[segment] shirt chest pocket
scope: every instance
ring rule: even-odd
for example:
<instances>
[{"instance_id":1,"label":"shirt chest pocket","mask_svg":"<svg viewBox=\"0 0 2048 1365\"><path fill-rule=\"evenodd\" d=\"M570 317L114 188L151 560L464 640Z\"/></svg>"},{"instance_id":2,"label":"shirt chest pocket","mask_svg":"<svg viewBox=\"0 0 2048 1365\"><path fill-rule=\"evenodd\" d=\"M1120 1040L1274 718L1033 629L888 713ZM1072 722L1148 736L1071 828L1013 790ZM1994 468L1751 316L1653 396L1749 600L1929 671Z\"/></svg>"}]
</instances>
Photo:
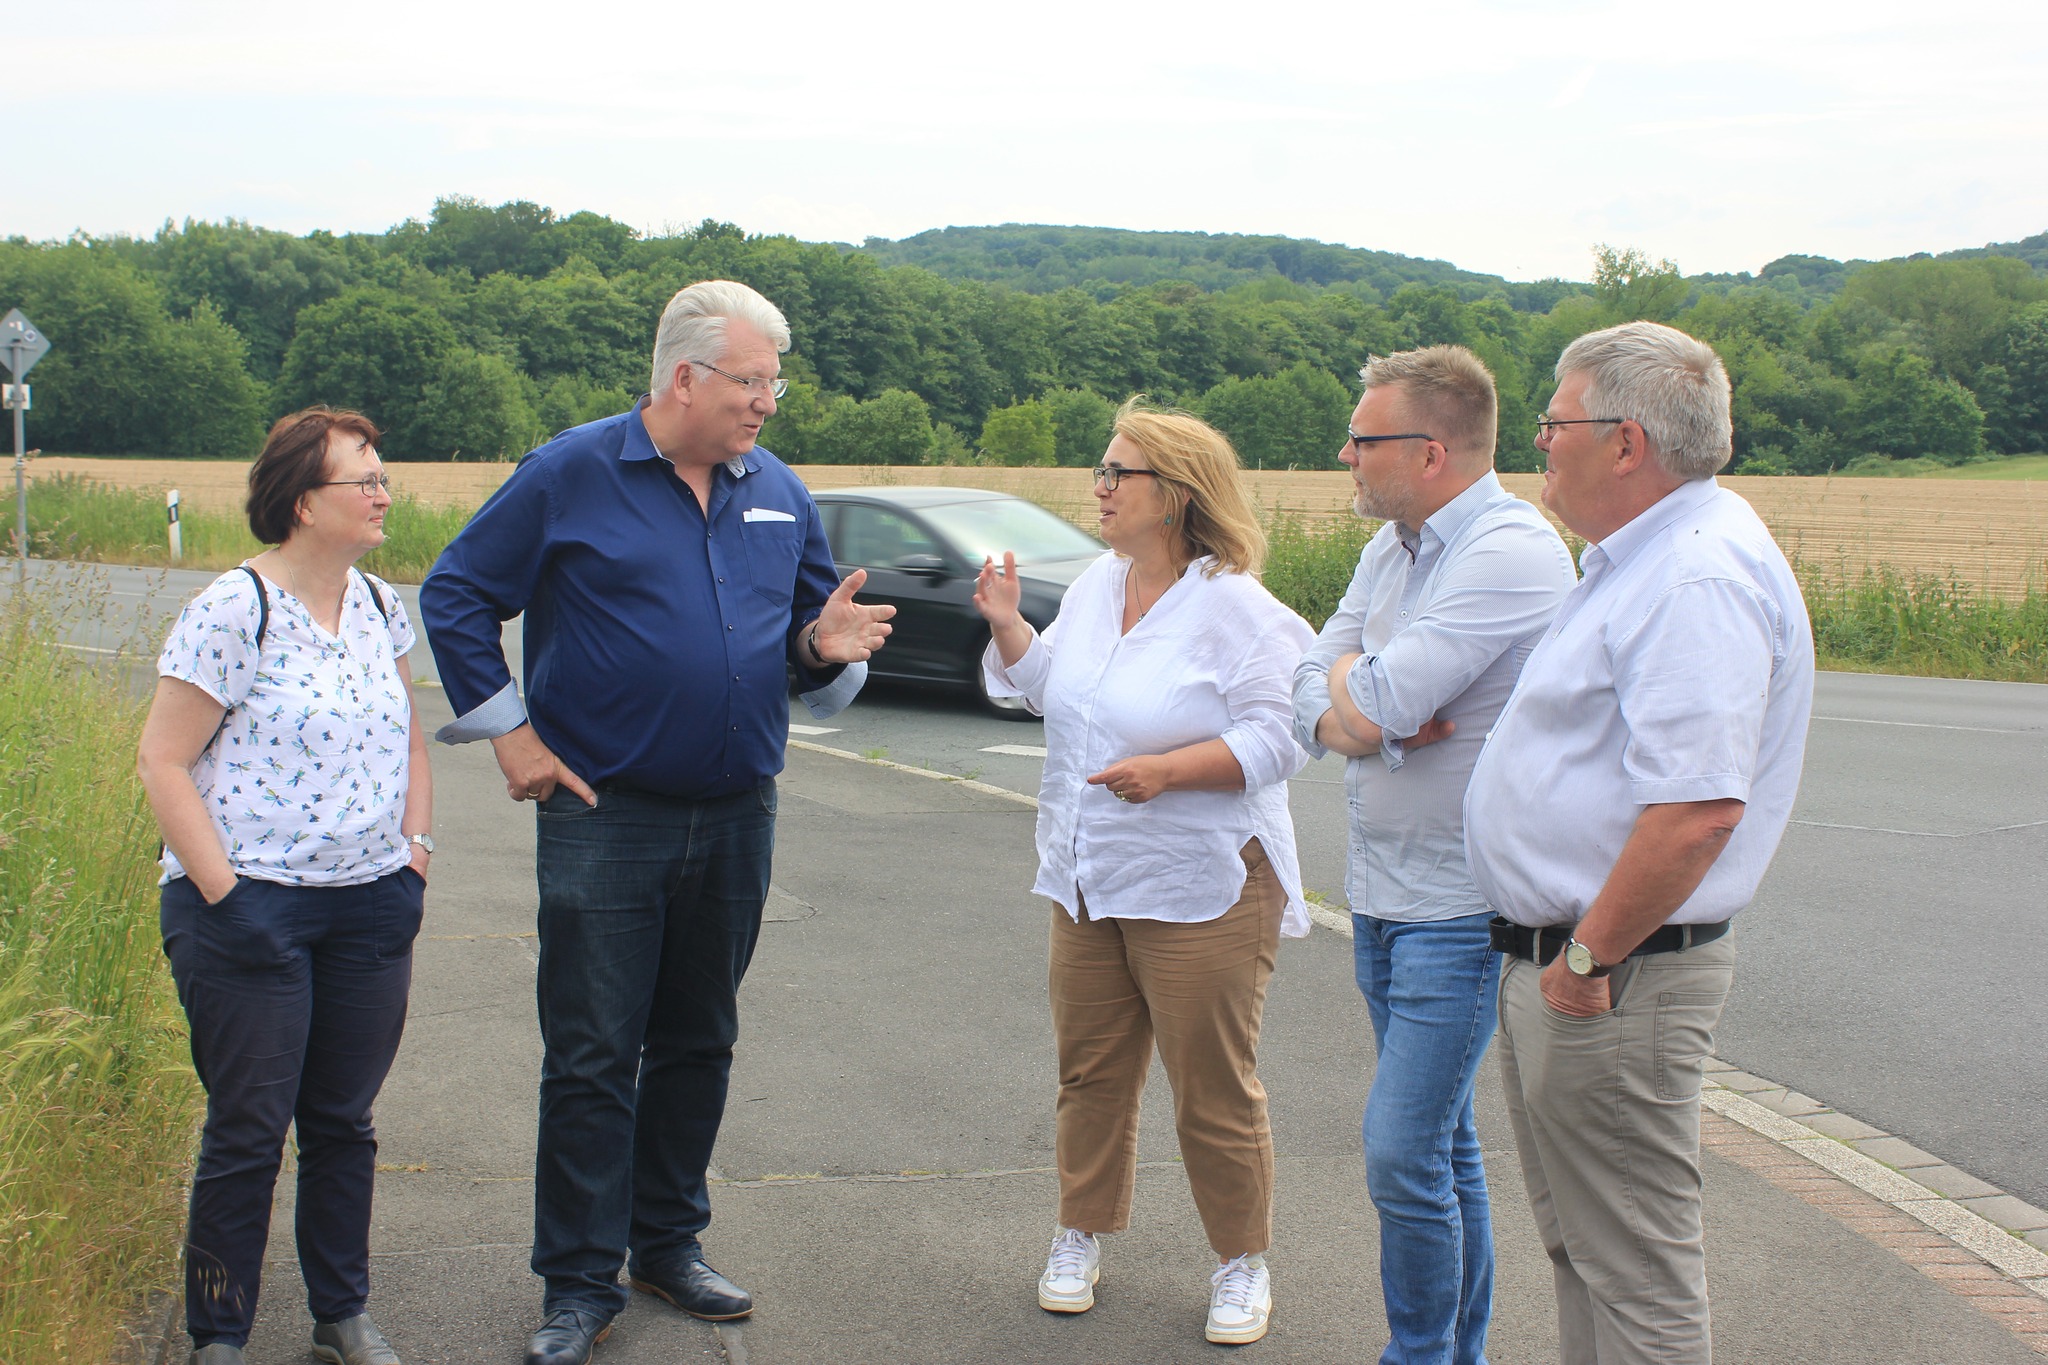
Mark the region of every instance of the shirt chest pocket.
<instances>
[{"instance_id":1,"label":"shirt chest pocket","mask_svg":"<svg viewBox=\"0 0 2048 1365\"><path fill-rule=\"evenodd\" d=\"M746 523L742 536L748 570L754 590L774 605L787 608L792 602L802 543L797 524L791 522L764 521Z\"/></svg>"}]
</instances>

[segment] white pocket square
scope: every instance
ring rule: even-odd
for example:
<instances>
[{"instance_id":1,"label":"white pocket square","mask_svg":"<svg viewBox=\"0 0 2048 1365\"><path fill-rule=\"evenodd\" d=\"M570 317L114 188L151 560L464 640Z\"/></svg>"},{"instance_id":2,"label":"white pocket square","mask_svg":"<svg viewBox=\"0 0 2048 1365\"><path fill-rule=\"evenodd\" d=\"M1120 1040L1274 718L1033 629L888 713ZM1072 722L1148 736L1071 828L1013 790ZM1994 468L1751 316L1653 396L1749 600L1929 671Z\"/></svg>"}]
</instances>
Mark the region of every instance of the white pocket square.
<instances>
[{"instance_id":1,"label":"white pocket square","mask_svg":"<svg viewBox=\"0 0 2048 1365\"><path fill-rule=\"evenodd\" d=\"M748 508L743 511L743 521L748 523L759 522L789 522L793 523L796 519L794 515L783 511L766 508Z\"/></svg>"}]
</instances>

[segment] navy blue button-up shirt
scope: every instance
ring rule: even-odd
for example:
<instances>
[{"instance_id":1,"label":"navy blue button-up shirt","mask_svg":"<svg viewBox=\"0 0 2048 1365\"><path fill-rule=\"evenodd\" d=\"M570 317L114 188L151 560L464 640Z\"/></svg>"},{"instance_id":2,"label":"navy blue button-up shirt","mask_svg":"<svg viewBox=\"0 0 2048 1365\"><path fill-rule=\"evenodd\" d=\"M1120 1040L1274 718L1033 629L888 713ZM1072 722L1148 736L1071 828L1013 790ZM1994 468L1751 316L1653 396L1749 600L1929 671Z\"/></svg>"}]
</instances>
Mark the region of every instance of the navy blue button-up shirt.
<instances>
[{"instance_id":1,"label":"navy blue button-up shirt","mask_svg":"<svg viewBox=\"0 0 2048 1365\"><path fill-rule=\"evenodd\" d=\"M458 718L436 736L450 743L492 737L530 721L540 739L587 783L617 781L660 794L703 800L756 786L783 768L788 723L786 664L795 662L798 641L839 581L814 502L790 468L762 449L715 467L707 512L653 444L637 410L569 430L531 453L445 550L420 589L421 610L444 687ZM866 677L864 664L798 675L814 716L840 710ZM501 649L501 622L524 612L524 706Z\"/></svg>"}]
</instances>

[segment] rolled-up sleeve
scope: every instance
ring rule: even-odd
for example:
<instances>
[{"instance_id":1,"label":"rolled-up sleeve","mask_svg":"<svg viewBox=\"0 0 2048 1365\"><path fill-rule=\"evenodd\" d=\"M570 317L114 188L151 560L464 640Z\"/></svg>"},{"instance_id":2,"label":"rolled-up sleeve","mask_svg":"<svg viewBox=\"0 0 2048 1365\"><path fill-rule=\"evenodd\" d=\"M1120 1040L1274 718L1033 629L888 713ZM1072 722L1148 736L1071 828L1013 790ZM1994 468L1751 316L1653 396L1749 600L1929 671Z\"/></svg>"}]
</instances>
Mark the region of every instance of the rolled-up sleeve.
<instances>
[{"instance_id":1,"label":"rolled-up sleeve","mask_svg":"<svg viewBox=\"0 0 2048 1365\"><path fill-rule=\"evenodd\" d=\"M1024 655L1012 666L1004 667L997 644L992 638L984 652L982 667L989 696L1020 698L1033 714L1043 716L1044 691L1051 672L1052 654L1050 638L1059 626L1056 619L1043 634L1036 631Z\"/></svg>"},{"instance_id":2,"label":"rolled-up sleeve","mask_svg":"<svg viewBox=\"0 0 2048 1365\"><path fill-rule=\"evenodd\" d=\"M1350 670L1346 687L1359 710L1392 738L1411 738L1507 651L1545 627L1558 607L1562 543L1545 528L1506 522L1491 529L1459 555L1424 608L1377 653Z\"/></svg>"},{"instance_id":3,"label":"rolled-up sleeve","mask_svg":"<svg viewBox=\"0 0 2048 1365\"><path fill-rule=\"evenodd\" d=\"M1759 754L1773 672L1782 655L1783 623L1774 605L1750 585L1727 579L1704 579L1676 584L1656 600L1638 625L1613 640L1615 691L1628 735L1622 759L1632 798L1641 805L1732 799L1747 801Z\"/></svg>"},{"instance_id":4,"label":"rolled-up sleeve","mask_svg":"<svg viewBox=\"0 0 2048 1365\"><path fill-rule=\"evenodd\" d=\"M1337 610L1327 620L1293 671L1291 705L1294 738L1307 754L1320 759L1330 751L1316 741L1316 730L1323 714L1330 708L1329 671L1341 656L1361 650L1363 626L1370 608L1371 578L1371 546L1363 553Z\"/></svg>"},{"instance_id":5,"label":"rolled-up sleeve","mask_svg":"<svg viewBox=\"0 0 2048 1365\"><path fill-rule=\"evenodd\" d=\"M1224 692L1232 722L1220 736L1237 760L1244 774L1244 789L1248 792L1285 782L1306 765L1310 754L1297 741L1291 697L1299 661L1313 640L1306 623L1289 611L1285 618L1260 634L1240 657Z\"/></svg>"}]
</instances>

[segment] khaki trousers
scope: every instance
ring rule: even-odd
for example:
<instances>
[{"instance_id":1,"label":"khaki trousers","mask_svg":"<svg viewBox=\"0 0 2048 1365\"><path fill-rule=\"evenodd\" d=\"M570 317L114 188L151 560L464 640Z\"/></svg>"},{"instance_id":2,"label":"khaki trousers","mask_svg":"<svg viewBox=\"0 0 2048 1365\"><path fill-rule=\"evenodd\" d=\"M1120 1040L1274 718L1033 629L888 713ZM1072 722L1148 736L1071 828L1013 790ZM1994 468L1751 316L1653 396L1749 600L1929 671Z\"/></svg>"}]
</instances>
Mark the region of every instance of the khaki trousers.
<instances>
[{"instance_id":1,"label":"khaki trousers","mask_svg":"<svg viewBox=\"0 0 2048 1365\"><path fill-rule=\"evenodd\" d=\"M1155 1041L1174 1093L1179 1145L1196 1206L1214 1251L1224 1261L1270 1247L1273 1158L1266 1094L1254 1070L1267 984L1275 963L1285 896L1256 838L1242 850L1248 876L1240 900L1216 920L1192 924L1130 919L1075 919L1055 905L1051 927L1049 989L1059 1067L1056 1137L1061 1225L1093 1233L1117 1233L1129 1225L1136 1166L1139 1107Z\"/></svg>"},{"instance_id":2,"label":"khaki trousers","mask_svg":"<svg viewBox=\"0 0 2048 1365\"><path fill-rule=\"evenodd\" d=\"M1500 988L1500 1067L1519 1155L1538 1230L1553 1266L1562 1362L1572 1365L1708 1365L1711 1340L1701 1216L1699 1112L1703 1064L1732 981L1735 952L1731 935L1688 950L1630 958L1612 972L1613 1009L1584 1020L1561 1015L1542 1000L1536 964L1506 957Z\"/></svg>"}]
</instances>

